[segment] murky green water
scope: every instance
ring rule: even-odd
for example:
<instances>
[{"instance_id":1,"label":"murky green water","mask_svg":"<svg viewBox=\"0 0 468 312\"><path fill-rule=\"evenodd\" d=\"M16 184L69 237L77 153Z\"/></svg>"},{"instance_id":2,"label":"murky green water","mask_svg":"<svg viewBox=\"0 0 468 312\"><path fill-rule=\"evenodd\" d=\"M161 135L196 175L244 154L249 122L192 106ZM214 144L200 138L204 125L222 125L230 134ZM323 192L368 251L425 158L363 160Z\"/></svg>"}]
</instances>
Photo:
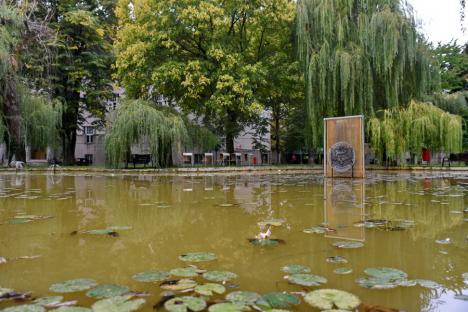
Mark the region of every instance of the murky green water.
<instances>
[{"instance_id":1,"label":"murky green water","mask_svg":"<svg viewBox=\"0 0 468 312\"><path fill-rule=\"evenodd\" d=\"M158 285L138 282L131 278L135 273L152 270L168 270L186 265L177 256L189 252L199 251L214 252L218 260L199 264L202 269L231 271L238 274L238 278L228 283L228 291L249 290L264 293L279 291L298 292L310 288L288 284L280 268L287 264L301 264L309 266L313 273L327 278L328 282L323 287L347 290L359 296L364 303L412 311L468 311L468 301L454 299L455 295L468 294L468 280L464 281L462 274L468 272L467 213L462 212L468 207L468 176L460 174L398 175L371 175L366 181L326 181L315 175L261 175L184 177L132 176L92 175L66 175L10 174L0 175L0 241L0 257L7 258L7 263L0 264L0 286L22 291L32 291L35 297L54 295L48 289L51 284L74 278L90 277L101 283L115 283L129 286L132 290L150 292L142 311L152 311L161 291ZM410 279L425 279L437 282L441 286L432 290L418 286L379 290L362 288L355 281L367 267L391 267L405 271ZM286 219L283 226L272 228L272 238L284 239L284 244L267 248L254 246L247 240L259 234L258 222L270 218ZM106 228L112 226L130 226L132 230L118 231L120 236L79 234L71 236L70 232ZM371 219L393 220L392 230L358 227L359 223ZM344 240L364 241L364 247L356 249L339 249L331 244ZM15 217L25 215L53 216L53 218L9 225ZM94 301L80 292L65 295L66 300L77 299L82 306L91 306ZM333 230L324 234L307 234L302 230L324 223ZM327 257L338 255L346 257L348 264L334 264L326 261ZM407 229L395 228L398 219L415 221L415 226ZM339 275L332 272L339 267L353 268L351 274ZM304 303L289 309L303 311L312 309ZM13 259L19 256L42 256L34 259ZM0 308L16 304L12 302L0 302ZM450 238L449 244L435 243Z\"/></svg>"}]
</instances>

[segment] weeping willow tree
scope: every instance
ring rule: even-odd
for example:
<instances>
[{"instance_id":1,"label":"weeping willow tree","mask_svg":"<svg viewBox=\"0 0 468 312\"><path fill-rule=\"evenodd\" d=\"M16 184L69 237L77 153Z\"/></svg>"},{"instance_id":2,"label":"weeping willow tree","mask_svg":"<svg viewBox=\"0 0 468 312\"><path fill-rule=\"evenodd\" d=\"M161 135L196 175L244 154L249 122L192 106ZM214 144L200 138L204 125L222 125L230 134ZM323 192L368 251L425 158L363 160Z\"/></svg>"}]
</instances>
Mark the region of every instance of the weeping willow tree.
<instances>
[{"instance_id":1,"label":"weeping willow tree","mask_svg":"<svg viewBox=\"0 0 468 312\"><path fill-rule=\"evenodd\" d=\"M128 100L120 104L113 119L110 123L106 132L105 147L108 160L111 166L118 167L124 162L129 161L132 145L141 144L147 145L153 158L153 162L156 166L161 167L170 165L172 152L174 148L178 149L186 140L188 134L184 121L181 117L166 109L157 108L149 102L141 100Z\"/></svg>"},{"instance_id":2,"label":"weeping willow tree","mask_svg":"<svg viewBox=\"0 0 468 312\"><path fill-rule=\"evenodd\" d=\"M371 146L377 159L381 161L402 161L407 151L412 153L417 157L421 152L421 148L428 148L434 152L459 152L462 148L462 139L463 135L462 126L463 121L460 116L448 113L430 103L412 101L407 108L392 108L383 111L383 117L380 119L376 117L369 119L367 126L367 130L369 137Z\"/></svg>"},{"instance_id":3,"label":"weeping willow tree","mask_svg":"<svg viewBox=\"0 0 468 312\"><path fill-rule=\"evenodd\" d=\"M20 102L21 120L21 132L22 142L27 145L37 148L56 147L59 139L59 129L61 125L62 104L58 101L52 101L43 95L31 94L29 90L24 86L20 86L18 93L18 97Z\"/></svg>"},{"instance_id":4,"label":"weeping willow tree","mask_svg":"<svg viewBox=\"0 0 468 312\"><path fill-rule=\"evenodd\" d=\"M303 62L306 86L306 107L309 142L313 146L321 146L323 133L323 118L328 117L358 114L374 115L376 110L396 108L400 103L407 103L413 98L419 98L431 90L435 73L431 67L432 57L424 41L417 32L411 9L399 0L299 0L297 6L297 29L300 58Z\"/></svg>"}]
</instances>

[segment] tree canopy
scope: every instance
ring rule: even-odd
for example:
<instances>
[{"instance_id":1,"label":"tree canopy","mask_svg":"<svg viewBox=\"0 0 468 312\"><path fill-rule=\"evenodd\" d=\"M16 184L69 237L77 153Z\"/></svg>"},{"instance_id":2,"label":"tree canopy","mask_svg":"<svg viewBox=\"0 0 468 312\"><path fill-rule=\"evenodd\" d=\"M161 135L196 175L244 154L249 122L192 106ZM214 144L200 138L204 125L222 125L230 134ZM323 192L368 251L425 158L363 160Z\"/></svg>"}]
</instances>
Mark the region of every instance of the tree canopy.
<instances>
[{"instance_id":1,"label":"tree canopy","mask_svg":"<svg viewBox=\"0 0 468 312\"><path fill-rule=\"evenodd\" d=\"M323 118L328 117L361 114L372 117L378 109L391 109L408 102L413 98L419 98L433 89L433 76L435 72L431 66L433 60L430 52L423 39L419 36L411 10L400 0L299 0L297 7L297 30L299 41L300 56L303 61L306 86L306 104L310 144L321 147L323 131Z\"/></svg>"},{"instance_id":2,"label":"tree canopy","mask_svg":"<svg viewBox=\"0 0 468 312\"><path fill-rule=\"evenodd\" d=\"M116 9L119 25L115 46L118 54L116 63L117 75L130 97L150 98L155 95L163 95L176 101L179 106L200 116L205 124L213 125L214 129L225 135L227 148L231 153L234 149L233 140L249 121L263 111L264 105L260 98L261 90L273 90L276 86L271 83L272 71L278 64L273 60L291 38L292 25L294 17L294 0L269 0L260 2L248 0L216 1L206 0L182 0L178 1L166 0L120 0Z\"/></svg>"}]
</instances>

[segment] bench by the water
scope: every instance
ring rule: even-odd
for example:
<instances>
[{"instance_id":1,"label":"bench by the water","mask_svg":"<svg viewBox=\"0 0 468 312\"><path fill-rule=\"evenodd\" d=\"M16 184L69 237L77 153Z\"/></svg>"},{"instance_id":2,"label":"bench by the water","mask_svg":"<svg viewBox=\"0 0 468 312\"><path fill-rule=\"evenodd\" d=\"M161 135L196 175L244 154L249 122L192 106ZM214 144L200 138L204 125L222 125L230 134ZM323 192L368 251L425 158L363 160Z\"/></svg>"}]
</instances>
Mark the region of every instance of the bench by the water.
<instances>
[{"instance_id":1,"label":"bench by the water","mask_svg":"<svg viewBox=\"0 0 468 312\"><path fill-rule=\"evenodd\" d=\"M442 166L444 166L446 162L450 168L452 162L464 162L466 166L467 164L468 166L468 152L465 152L463 153L453 154L455 153L450 154L449 158L447 159L445 156L442 162Z\"/></svg>"},{"instance_id":2,"label":"bench by the water","mask_svg":"<svg viewBox=\"0 0 468 312\"><path fill-rule=\"evenodd\" d=\"M136 165L137 164L143 164L144 166L144 167L151 162L151 155L149 154L132 154L131 157L131 162L132 162L135 169Z\"/></svg>"}]
</instances>

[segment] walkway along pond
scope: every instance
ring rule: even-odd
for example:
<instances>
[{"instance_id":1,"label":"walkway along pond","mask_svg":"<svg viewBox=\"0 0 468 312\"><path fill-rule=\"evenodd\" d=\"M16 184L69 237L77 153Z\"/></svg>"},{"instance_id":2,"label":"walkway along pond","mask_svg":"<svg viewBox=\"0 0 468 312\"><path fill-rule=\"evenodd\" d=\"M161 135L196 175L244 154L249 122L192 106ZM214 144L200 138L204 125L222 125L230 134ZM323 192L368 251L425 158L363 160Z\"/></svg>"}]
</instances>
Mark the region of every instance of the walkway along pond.
<instances>
[{"instance_id":1,"label":"walkway along pond","mask_svg":"<svg viewBox=\"0 0 468 312\"><path fill-rule=\"evenodd\" d=\"M212 312L237 311L249 308L266 310L319 311L329 307L352 309L361 302L360 311L367 311L373 305L409 311L468 311L467 208L468 177L466 173L430 172L370 173L365 180L327 180L310 173L220 175L210 174L199 176L116 175L97 172L62 172L55 175L35 172L17 174L11 172L0 174L0 307L10 311L46 311L65 305L76 305L98 311L155 311L198 311L208 309ZM319 289L335 289L354 294L313 292ZM14 296L23 297L24 301L6 300ZM32 300L51 296L60 296L38 301ZM91 311L86 309L68 311Z\"/></svg>"}]
</instances>

